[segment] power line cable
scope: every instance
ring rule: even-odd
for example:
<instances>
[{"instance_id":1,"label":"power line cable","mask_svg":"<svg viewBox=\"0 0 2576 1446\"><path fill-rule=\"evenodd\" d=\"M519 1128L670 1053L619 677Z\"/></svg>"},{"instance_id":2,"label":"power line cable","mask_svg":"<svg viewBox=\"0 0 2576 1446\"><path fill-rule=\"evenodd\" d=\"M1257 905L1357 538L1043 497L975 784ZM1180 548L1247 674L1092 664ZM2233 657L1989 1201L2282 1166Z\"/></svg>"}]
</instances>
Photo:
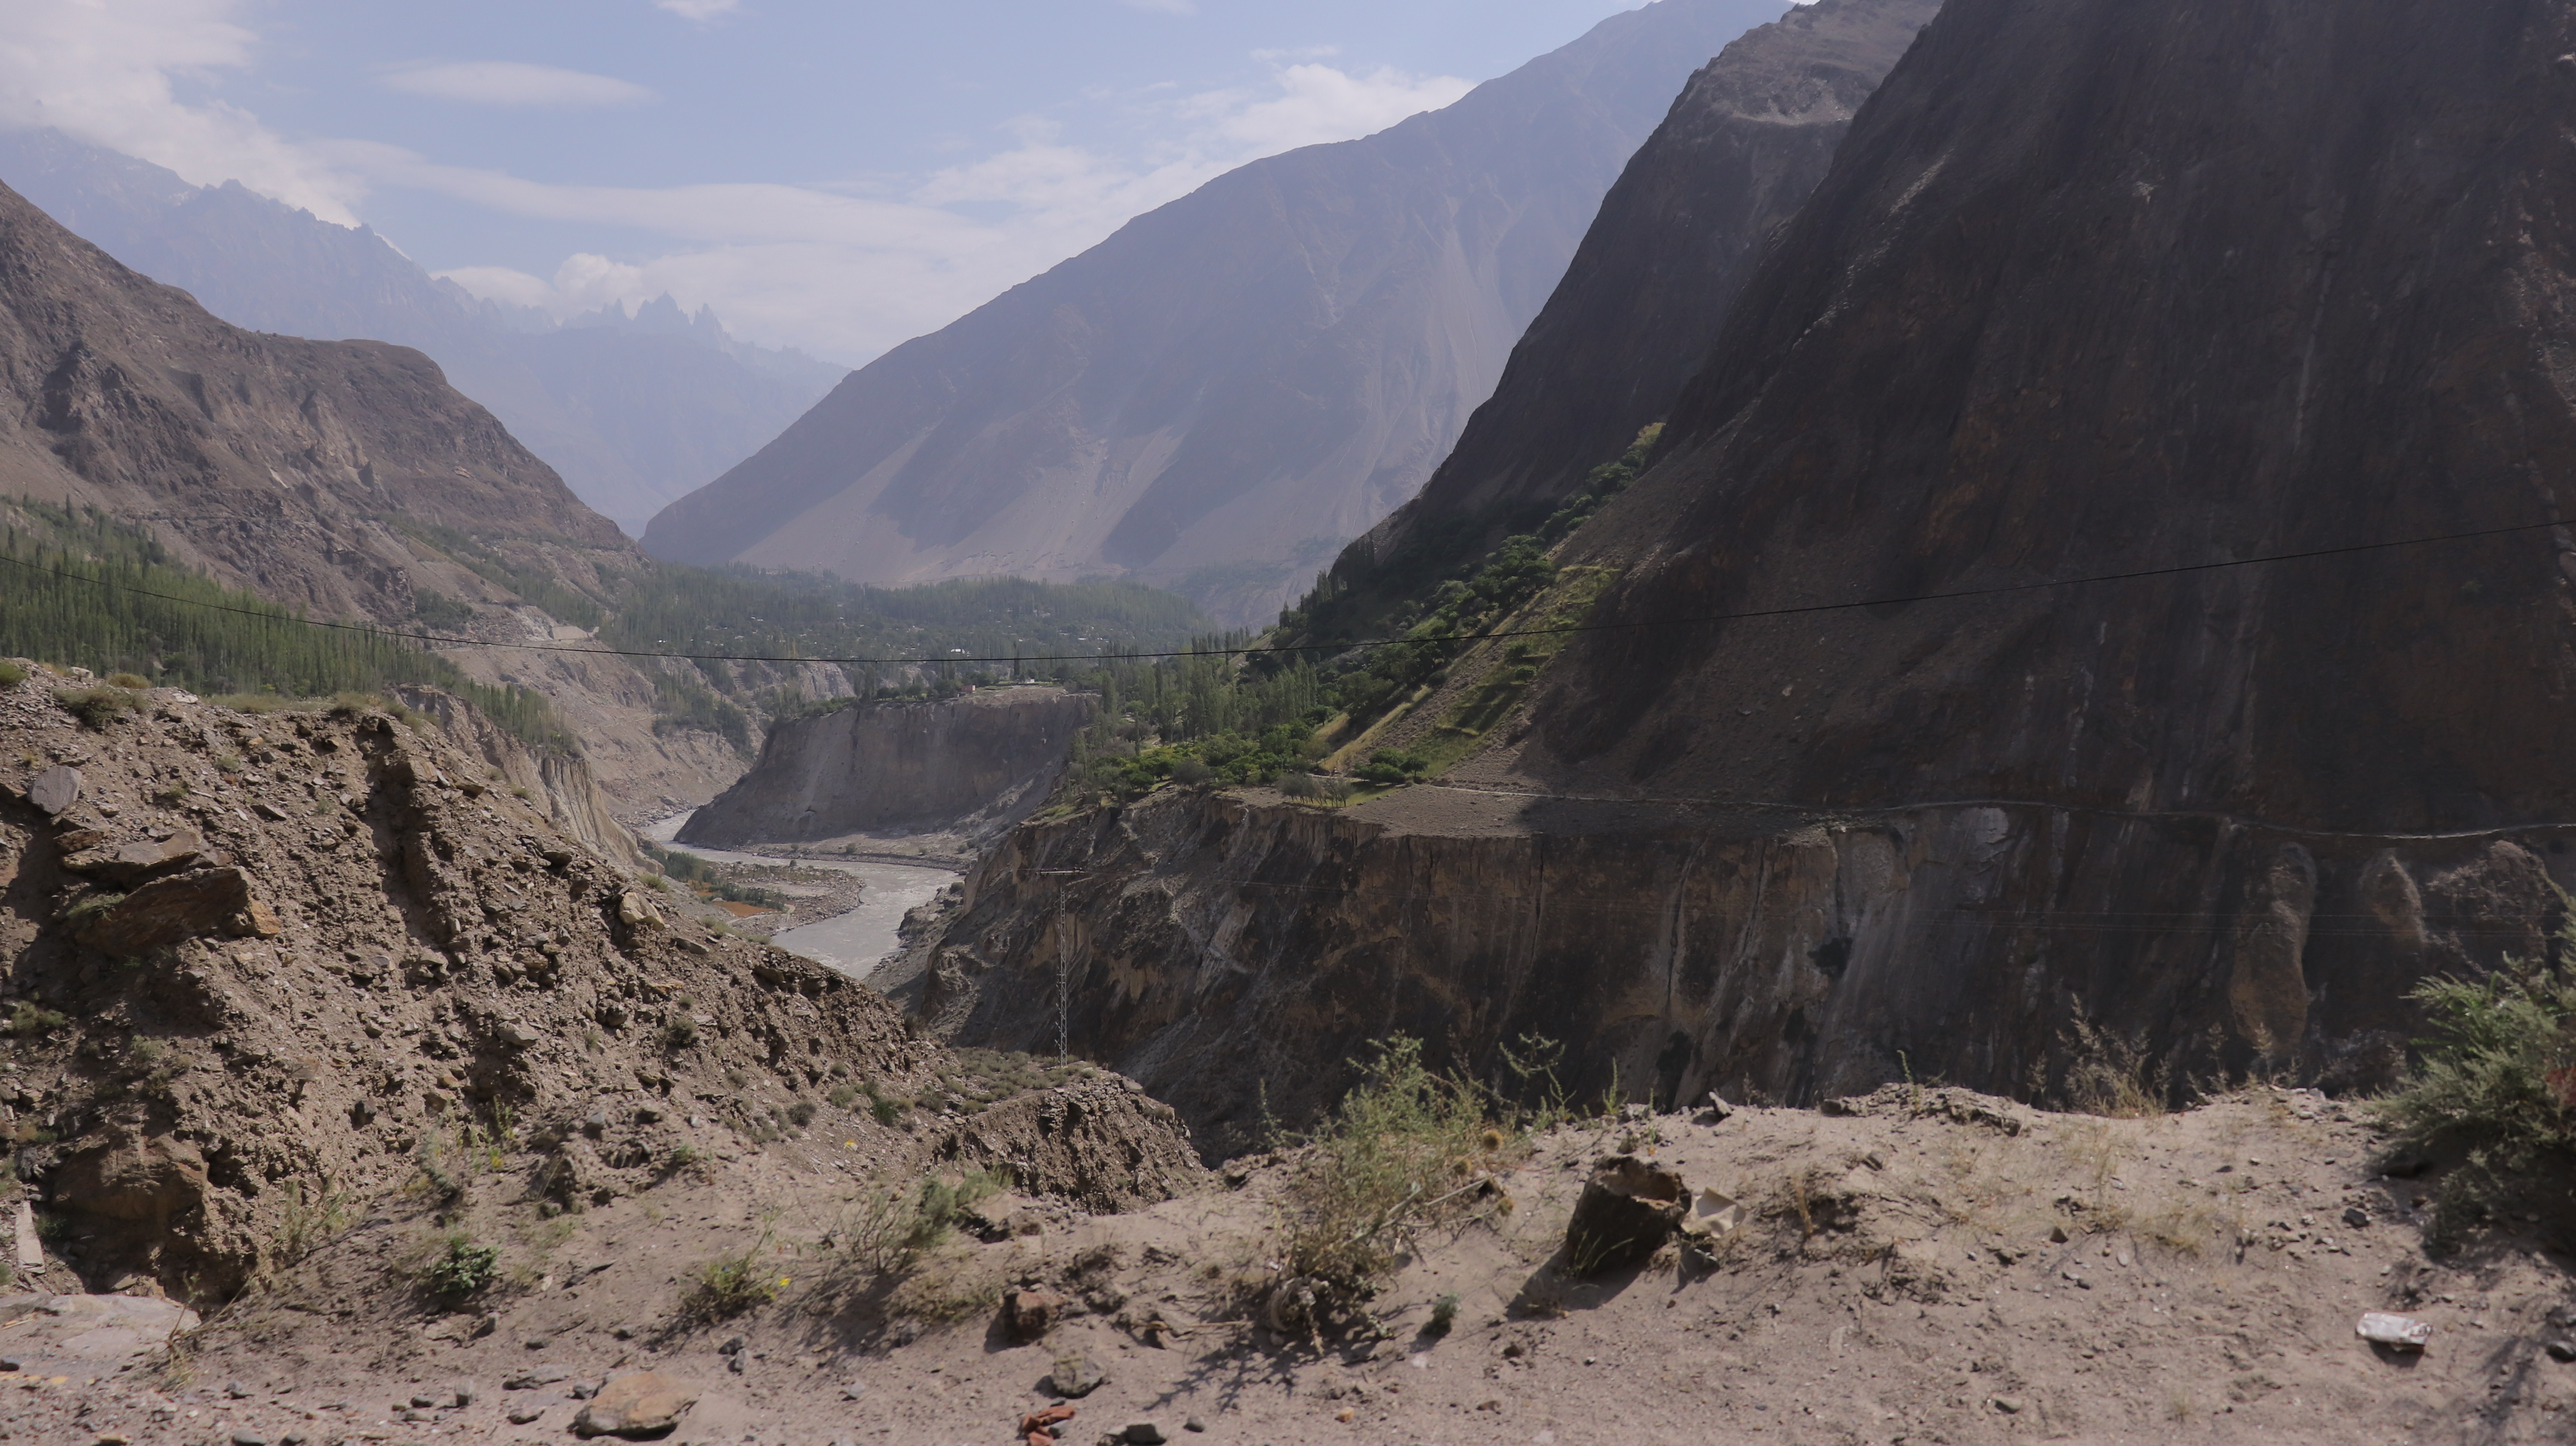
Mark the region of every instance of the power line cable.
<instances>
[{"instance_id":1,"label":"power line cable","mask_svg":"<svg viewBox=\"0 0 2576 1446\"><path fill-rule=\"evenodd\" d=\"M308 626L447 647L472 647L672 660L866 666L1094 663L1354 651L1365 648L1610 632L1811 615L1937 601L2009 595L2435 545L2576 526L2576 517L2518 525L2058 579L1669 618L1502 629L1482 632L1393 637L1323 643L1092 654L892 657L886 658L679 652L551 643L511 643L289 617ZM63 579L199 608L274 619L278 611L210 602L92 578L0 553L0 562Z\"/></svg>"}]
</instances>

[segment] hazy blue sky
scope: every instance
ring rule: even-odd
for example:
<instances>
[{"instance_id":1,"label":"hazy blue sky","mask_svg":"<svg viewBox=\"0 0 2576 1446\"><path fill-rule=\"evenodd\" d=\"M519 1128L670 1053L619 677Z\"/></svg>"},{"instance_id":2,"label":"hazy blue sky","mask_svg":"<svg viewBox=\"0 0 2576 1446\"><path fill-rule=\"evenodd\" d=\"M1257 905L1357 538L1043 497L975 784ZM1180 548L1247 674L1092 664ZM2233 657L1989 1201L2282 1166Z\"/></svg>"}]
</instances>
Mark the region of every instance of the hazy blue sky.
<instances>
[{"instance_id":1,"label":"hazy blue sky","mask_svg":"<svg viewBox=\"0 0 2576 1446\"><path fill-rule=\"evenodd\" d=\"M234 178L338 220L369 222L422 263L483 292L565 309L674 292L687 304L711 303L738 332L855 362L955 316L1234 164L1294 146L1370 133L1571 40L1628 0L946 0L938 5L796 0L0 0L0 124L50 123L209 183Z\"/></svg>"}]
</instances>

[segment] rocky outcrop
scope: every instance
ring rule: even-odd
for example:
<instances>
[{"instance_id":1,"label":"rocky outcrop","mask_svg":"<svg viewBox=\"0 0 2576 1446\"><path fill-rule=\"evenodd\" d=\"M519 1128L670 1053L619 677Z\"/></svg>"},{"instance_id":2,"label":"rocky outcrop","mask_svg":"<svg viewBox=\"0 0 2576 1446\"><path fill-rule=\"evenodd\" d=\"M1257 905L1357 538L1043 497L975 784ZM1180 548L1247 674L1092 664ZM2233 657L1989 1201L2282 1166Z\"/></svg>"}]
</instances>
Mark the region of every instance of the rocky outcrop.
<instances>
[{"instance_id":1,"label":"rocky outcrop","mask_svg":"<svg viewBox=\"0 0 2576 1446\"><path fill-rule=\"evenodd\" d=\"M593 774L581 758L530 750L464 700L437 688L403 687L392 691L406 707L433 720L460 749L486 763L488 781L523 798L541 798L552 821L562 833L605 857L630 864L644 861L632 834L617 821Z\"/></svg>"},{"instance_id":2,"label":"rocky outcrop","mask_svg":"<svg viewBox=\"0 0 2576 1446\"><path fill-rule=\"evenodd\" d=\"M1577 42L1484 85L1457 103L1358 141L1309 147L1252 163L1128 224L1098 246L861 369L763 451L657 516L644 536L654 553L683 560L828 570L855 581L895 584L1002 573L1061 580L1115 571L1184 590L1230 623L1264 622L1330 552L1414 492L1491 389L1511 346L1562 273L1606 189L1694 67L1746 29L1780 14L1779 0L1667 0L1606 20Z\"/></svg>"},{"instance_id":3,"label":"rocky outcrop","mask_svg":"<svg viewBox=\"0 0 2576 1446\"><path fill-rule=\"evenodd\" d=\"M866 701L772 727L754 768L684 825L679 840L718 848L756 842L811 842L860 834L959 832L979 836L1010 826L1043 802L1097 706L1093 697L1052 687L986 688L941 701Z\"/></svg>"},{"instance_id":4,"label":"rocky outcrop","mask_svg":"<svg viewBox=\"0 0 2576 1446\"><path fill-rule=\"evenodd\" d=\"M239 714L160 689L136 713L82 726L53 697L63 680L34 668L0 697L0 1058L0 1128L16 1143L15 1180L0 1186L0 1210L21 1186L67 1229L55 1262L103 1287L134 1279L216 1300L288 1258L323 1218L414 1180L447 1190L475 1134L534 1152L528 1196L578 1210L647 1188L681 1162L749 1148L799 1126L896 1163L975 1155L976 1146L883 1123L860 1096L909 1098L937 1080L945 1053L915 1038L886 999L817 965L663 913L625 872L558 828L539 801L486 785L487 764L435 727L362 708ZM989 1144L1033 1162L1023 1187L1118 1206L1191 1184L1190 1144L1168 1114L1111 1078L1086 1087L1110 1098L1073 1121L1065 1090L1023 1107L1014 1086L985 1101ZM129 856L176 868L126 892L68 863Z\"/></svg>"},{"instance_id":5,"label":"rocky outcrop","mask_svg":"<svg viewBox=\"0 0 2576 1446\"><path fill-rule=\"evenodd\" d=\"M1479 555L1510 531L1525 530L1579 488L1587 470L1619 454L1646 425L1664 420L1774 236L1824 178L1853 117L1940 7L1940 0L1818 0L1739 37L1696 75L1611 188L1563 279L1515 348L1492 397L1482 405L1423 490L1336 562L1343 587L1385 569L1410 576Z\"/></svg>"},{"instance_id":6,"label":"rocky outcrop","mask_svg":"<svg viewBox=\"0 0 2576 1446\"><path fill-rule=\"evenodd\" d=\"M2576 826L2431 837L2290 833L2244 821L2012 805L1856 812L1784 828L1778 816L1420 787L1343 812L1167 792L1126 810L1021 826L975 873L930 972L925 1014L963 1018L959 1042L1031 1049L1052 1047L1058 957L1068 964L1072 1049L1132 1075L1181 1110L1203 1147L1219 1155L1256 1144L1263 1110L1301 1124L1337 1098L1368 1041L1401 1032L1427 1041L1442 1061L1509 1088L1504 1051L1537 1037L1565 1047L1560 1083L1587 1099L1611 1087L1670 1107L1716 1089L1730 1098L1809 1104L1895 1079L1986 1079L2051 1096L2094 1058L2075 1023L2136 1052L2145 1072L2177 1085L2239 1076L2259 1064L2354 1090L2389 1083L2419 1025L2403 993L2427 973L2473 971L2547 950L2562 913L2553 883L2576 883Z\"/></svg>"}]
</instances>

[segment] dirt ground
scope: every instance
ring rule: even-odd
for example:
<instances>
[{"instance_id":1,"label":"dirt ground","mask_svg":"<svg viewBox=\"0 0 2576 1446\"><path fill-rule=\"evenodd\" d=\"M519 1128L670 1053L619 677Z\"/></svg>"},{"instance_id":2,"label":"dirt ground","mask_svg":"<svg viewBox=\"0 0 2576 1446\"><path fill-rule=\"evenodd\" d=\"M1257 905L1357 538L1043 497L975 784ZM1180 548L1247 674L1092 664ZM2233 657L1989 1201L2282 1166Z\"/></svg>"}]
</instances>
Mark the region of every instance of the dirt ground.
<instances>
[{"instance_id":1,"label":"dirt ground","mask_svg":"<svg viewBox=\"0 0 2576 1446\"><path fill-rule=\"evenodd\" d=\"M1042 1383L1060 1355L1089 1354L1107 1376L1061 1431L1082 1446L1146 1421L1175 1441L1424 1443L1869 1442L2544 1442L2576 1435L2576 1368L2548 1352L2573 1318L2565 1262L2511 1238L2438 1262L2421 1248L2423 1183L2374 1177L2369 1129L2349 1108L2309 1093L2260 1089L2180 1115L2137 1119L2045 1115L1963 1092L1890 1089L1832 1112L1746 1109L1715 1125L1671 1115L1555 1131L1503 1175L1504 1205L1422 1247L1376 1306L1383 1338L1310 1343L1275 1336L1256 1320L1284 1164L1230 1169L1196 1192L1123 1216L1004 1198L983 1208L985 1242L960 1235L900 1283L871 1278L844 1257L855 1174L835 1140L740 1141L706 1171L583 1213L545 1219L504 1167L479 1182L461 1227L503 1243L499 1285L464 1310L422 1306L410 1274L444 1231L420 1199L386 1200L296 1272L163 1344L110 1340L67 1351L60 1320L13 1302L0 1347L21 1369L0 1397L0 1440L546 1442L569 1439L580 1387L645 1369L679 1380L697 1402L666 1439L704 1446L1010 1442L1018 1416L1058 1400ZM1745 1203L1748 1221L1696 1268L1668 1249L1643 1269L1587 1283L1563 1278L1558 1246L1591 1161L1625 1145ZM684 1323L678 1305L704 1261L751 1247L784 1284L774 1302L725 1322ZM1041 1342L1017 1344L993 1309L1005 1289L1028 1283L1058 1293L1068 1314ZM2400 1309L2434 1327L2421 1355L2392 1353L2355 1337L2359 1315ZM1437 1301L1456 1296L1453 1328L1427 1331Z\"/></svg>"}]
</instances>

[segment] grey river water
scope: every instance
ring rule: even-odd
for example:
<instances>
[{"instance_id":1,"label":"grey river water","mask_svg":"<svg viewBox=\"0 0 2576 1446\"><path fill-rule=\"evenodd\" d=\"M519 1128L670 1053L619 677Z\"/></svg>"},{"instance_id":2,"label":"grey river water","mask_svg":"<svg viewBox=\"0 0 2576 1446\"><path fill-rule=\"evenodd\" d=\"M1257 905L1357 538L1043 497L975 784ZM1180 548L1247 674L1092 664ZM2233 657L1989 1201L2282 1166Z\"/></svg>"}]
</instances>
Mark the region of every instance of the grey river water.
<instances>
[{"instance_id":1,"label":"grey river water","mask_svg":"<svg viewBox=\"0 0 2576 1446\"><path fill-rule=\"evenodd\" d=\"M643 836L669 849L710 861L774 865L791 861L799 867L837 871L859 877L866 887L860 905L853 911L775 934L771 943L862 981L901 946L898 931L901 920L912 908L929 901L960 876L950 870L873 861L804 857L793 860L678 844L672 839L691 814L681 813L642 829Z\"/></svg>"}]
</instances>

